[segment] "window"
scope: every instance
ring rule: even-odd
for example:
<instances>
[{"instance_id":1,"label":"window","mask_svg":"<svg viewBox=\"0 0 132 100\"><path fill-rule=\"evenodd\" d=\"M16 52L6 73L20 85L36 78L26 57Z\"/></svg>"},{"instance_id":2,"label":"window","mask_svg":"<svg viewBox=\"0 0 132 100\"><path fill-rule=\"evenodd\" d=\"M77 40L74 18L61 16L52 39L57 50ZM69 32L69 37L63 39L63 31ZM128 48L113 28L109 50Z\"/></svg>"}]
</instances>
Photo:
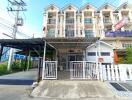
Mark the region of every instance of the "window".
<instances>
[{"instance_id":1,"label":"window","mask_svg":"<svg viewBox=\"0 0 132 100\"><path fill-rule=\"evenodd\" d=\"M92 18L85 18L84 21L85 24L91 24L92 22Z\"/></svg>"},{"instance_id":2,"label":"window","mask_svg":"<svg viewBox=\"0 0 132 100\"><path fill-rule=\"evenodd\" d=\"M53 29L49 29L48 32L47 37L55 37L55 30Z\"/></svg>"},{"instance_id":3,"label":"window","mask_svg":"<svg viewBox=\"0 0 132 100\"><path fill-rule=\"evenodd\" d=\"M101 56L110 56L110 52L101 52Z\"/></svg>"},{"instance_id":4,"label":"window","mask_svg":"<svg viewBox=\"0 0 132 100\"><path fill-rule=\"evenodd\" d=\"M88 52L88 54L86 55L91 56L96 56L96 53L94 52Z\"/></svg>"},{"instance_id":5,"label":"window","mask_svg":"<svg viewBox=\"0 0 132 100\"><path fill-rule=\"evenodd\" d=\"M128 43L123 43L122 46L124 48L132 48L132 44Z\"/></svg>"},{"instance_id":6,"label":"window","mask_svg":"<svg viewBox=\"0 0 132 100\"><path fill-rule=\"evenodd\" d=\"M93 31L91 30L85 30L85 37L93 37Z\"/></svg>"}]
</instances>

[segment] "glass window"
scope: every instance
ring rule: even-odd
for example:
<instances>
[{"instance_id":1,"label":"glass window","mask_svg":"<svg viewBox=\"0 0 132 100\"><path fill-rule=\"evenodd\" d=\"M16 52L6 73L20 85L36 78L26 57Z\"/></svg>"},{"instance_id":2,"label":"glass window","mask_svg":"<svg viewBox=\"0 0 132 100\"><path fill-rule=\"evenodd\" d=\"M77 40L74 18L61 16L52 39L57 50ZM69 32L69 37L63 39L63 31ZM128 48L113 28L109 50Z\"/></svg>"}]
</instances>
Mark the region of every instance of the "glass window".
<instances>
[{"instance_id":1,"label":"glass window","mask_svg":"<svg viewBox=\"0 0 132 100\"><path fill-rule=\"evenodd\" d=\"M85 37L93 37L93 31L91 30L85 30Z\"/></svg>"},{"instance_id":2,"label":"glass window","mask_svg":"<svg viewBox=\"0 0 132 100\"><path fill-rule=\"evenodd\" d=\"M110 56L110 52L101 52L101 56Z\"/></svg>"},{"instance_id":3,"label":"glass window","mask_svg":"<svg viewBox=\"0 0 132 100\"><path fill-rule=\"evenodd\" d=\"M128 43L123 43L122 46L124 48L131 48L132 46L132 44Z\"/></svg>"},{"instance_id":4,"label":"glass window","mask_svg":"<svg viewBox=\"0 0 132 100\"><path fill-rule=\"evenodd\" d=\"M91 56L96 56L96 53L94 52L88 52L88 54L86 55Z\"/></svg>"},{"instance_id":5,"label":"glass window","mask_svg":"<svg viewBox=\"0 0 132 100\"><path fill-rule=\"evenodd\" d=\"M85 24L89 24L92 23L92 18L85 18L84 21Z\"/></svg>"},{"instance_id":6,"label":"glass window","mask_svg":"<svg viewBox=\"0 0 132 100\"><path fill-rule=\"evenodd\" d=\"M48 37L55 37L55 30L53 29L49 29L47 36Z\"/></svg>"}]
</instances>

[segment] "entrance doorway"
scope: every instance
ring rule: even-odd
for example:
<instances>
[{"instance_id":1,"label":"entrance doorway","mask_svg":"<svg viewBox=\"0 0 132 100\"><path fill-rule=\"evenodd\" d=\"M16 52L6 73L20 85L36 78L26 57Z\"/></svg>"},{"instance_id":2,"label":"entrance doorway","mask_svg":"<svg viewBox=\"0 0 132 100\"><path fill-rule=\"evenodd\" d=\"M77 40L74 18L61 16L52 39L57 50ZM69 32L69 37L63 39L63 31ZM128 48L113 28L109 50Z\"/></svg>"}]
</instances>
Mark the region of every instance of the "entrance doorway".
<instances>
[{"instance_id":1,"label":"entrance doorway","mask_svg":"<svg viewBox=\"0 0 132 100\"><path fill-rule=\"evenodd\" d=\"M66 69L70 70L70 65L71 61L83 61L83 55L81 54L69 54L68 57L68 67L67 65L68 68Z\"/></svg>"},{"instance_id":2,"label":"entrance doorway","mask_svg":"<svg viewBox=\"0 0 132 100\"><path fill-rule=\"evenodd\" d=\"M59 53L58 59L58 63L59 67L58 70L59 68L58 73L58 79L61 80L69 80L70 78L70 67L71 69L70 65L72 61L83 61L83 54L81 53L61 53L60 55Z\"/></svg>"},{"instance_id":3,"label":"entrance doorway","mask_svg":"<svg viewBox=\"0 0 132 100\"><path fill-rule=\"evenodd\" d=\"M75 54L71 53L73 54L69 53L70 54L66 53L61 53L60 55L59 53L58 61L59 69L62 70L69 71L70 69L70 62L73 61L83 61L83 55L80 53L73 53Z\"/></svg>"}]
</instances>

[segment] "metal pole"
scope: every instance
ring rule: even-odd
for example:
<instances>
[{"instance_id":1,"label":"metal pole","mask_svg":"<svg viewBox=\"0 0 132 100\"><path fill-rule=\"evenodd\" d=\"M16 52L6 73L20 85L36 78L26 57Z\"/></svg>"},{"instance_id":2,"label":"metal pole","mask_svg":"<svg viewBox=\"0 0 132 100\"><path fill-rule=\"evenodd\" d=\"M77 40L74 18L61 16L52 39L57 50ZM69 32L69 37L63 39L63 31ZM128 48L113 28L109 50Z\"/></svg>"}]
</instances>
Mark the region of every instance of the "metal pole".
<instances>
[{"instance_id":1,"label":"metal pole","mask_svg":"<svg viewBox=\"0 0 132 100\"><path fill-rule=\"evenodd\" d=\"M10 10L11 12L14 11L16 12L15 22L13 32L13 39L16 39L16 35L18 27L18 21L19 15L19 11L25 11L27 10L22 8L27 5L25 3L25 2L21 0L20 2L19 2L15 0L13 1L15 2L13 2L9 0L8 0L9 4L10 2L12 6L17 6L17 9L13 9L12 7L7 8L9 12ZM12 59L13 55L13 49L11 48L10 50L8 62L7 70L10 71L11 65L13 58Z\"/></svg>"},{"instance_id":2,"label":"metal pole","mask_svg":"<svg viewBox=\"0 0 132 100\"><path fill-rule=\"evenodd\" d=\"M19 13L19 8L20 6L18 4L18 9L16 15L14 27L13 32L13 39L16 39L17 26ZM8 62L7 70L10 71L13 58L13 51L14 51L12 47L10 50Z\"/></svg>"},{"instance_id":3,"label":"metal pole","mask_svg":"<svg viewBox=\"0 0 132 100\"><path fill-rule=\"evenodd\" d=\"M43 59L43 68L42 72L43 70L42 75L42 79L43 81L44 77L45 72L44 74L45 68L45 60L46 48L46 40L44 44L44 48Z\"/></svg>"}]
</instances>

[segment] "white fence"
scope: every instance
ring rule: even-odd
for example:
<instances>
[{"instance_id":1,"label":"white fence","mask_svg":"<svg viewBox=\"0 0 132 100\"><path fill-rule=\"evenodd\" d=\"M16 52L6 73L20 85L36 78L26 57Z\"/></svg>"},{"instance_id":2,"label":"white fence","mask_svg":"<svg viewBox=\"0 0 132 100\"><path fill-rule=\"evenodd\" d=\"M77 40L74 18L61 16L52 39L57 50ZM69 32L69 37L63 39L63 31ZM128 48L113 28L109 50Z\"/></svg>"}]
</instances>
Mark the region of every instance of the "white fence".
<instances>
[{"instance_id":1,"label":"white fence","mask_svg":"<svg viewBox=\"0 0 132 100\"><path fill-rule=\"evenodd\" d=\"M44 69L44 79L57 79L57 61L45 61L45 65L43 71Z\"/></svg>"},{"instance_id":2,"label":"white fence","mask_svg":"<svg viewBox=\"0 0 132 100\"><path fill-rule=\"evenodd\" d=\"M132 80L132 65L130 64L121 64L117 65L111 64L102 64L102 70L103 74L102 72L103 78L103 80L105 80L108 81L106 80L111 81L125 81Z\"/></svg>"},{"instance_id":3,"label":"white fence","mask_svg":"<svg viewBox=\"0 0 132 100\"><path fill-rule=\"evenodd\" d=\"M70 64L70 78L73 79L97 79L97 71L98 69L96 65L96 62L81 61L71 61Z\"/></svg>"}]
</instances>

